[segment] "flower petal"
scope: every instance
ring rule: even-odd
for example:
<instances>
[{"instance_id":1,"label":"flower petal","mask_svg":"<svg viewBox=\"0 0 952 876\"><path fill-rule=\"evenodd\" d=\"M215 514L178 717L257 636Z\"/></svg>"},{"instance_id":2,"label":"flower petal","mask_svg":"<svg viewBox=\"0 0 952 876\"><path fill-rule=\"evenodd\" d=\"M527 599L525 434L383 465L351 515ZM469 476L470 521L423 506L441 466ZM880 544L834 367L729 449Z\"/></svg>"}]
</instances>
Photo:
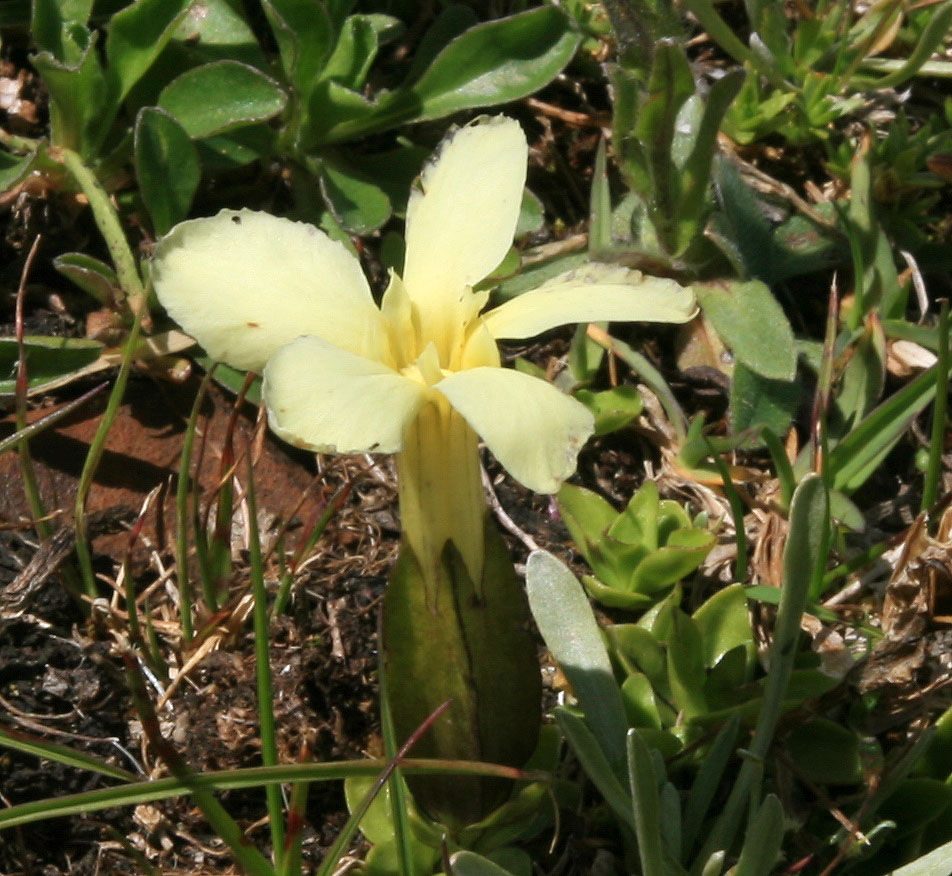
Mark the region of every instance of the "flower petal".
<instances>
[{"instance_id":1,"label":"flower petal","mask_svg":"<svg viewBox=\"0 0 952 876\"><path fill-rule=\"evenodd\" d=\"M565 479L575 471L577 453L594 430L593 416L583 405L539 379L513 370L484 366L452 374L434 387L445 395L452 405L481 437L499 461L515 479L531 490L541 493L555 493Z\"/></svg>"},{"instance_id":2,"label":"flower petal","mask_svg":"<svg viewBox=\"0 0 952 876\"><path fill-rule=\"evenodd\" d=\"M465 287L472 287L499 265L511 245L518 217L525 180L528 153L525 137L518 123L502 116L483 119L453 132L446 137L421 175L420 189L413 191L407 208L405 282L409 293L427 324L426 311L442 309L454 303Z\"/></svg>"},{"instance_id":3,"label":"flower petal","mask_svg":"<svg viewBox=\"0 0 952 876\"><path fill-rule=\"evenodd\" d=\"M267 405L270 425L279 437L292 444L319 452L342 453L374 452L391 453L401 450L405 432L426 399L427 391L420 383L404 377L381 363L355 355L316 337L302 337L279 349L269 360L264 370L263 396Z\"/></svg>"},{"instance_id":4,"label":"flower petal","mask_svg":"<svg viewBox=\"0 0 952 876\"><path fill-rule=\"evenodd\" d=\"M531 337L559 325L600 321L640 321L681 323L690 320L698 311L693 291L669 279L644 276L641 272L618 266L592 263L557 277L536 289L513 298L483 316L490 331L496 339L519 339Z\"/></svg>"},{"instance_id":5,"label":"flower petal","mask_svg":"<svg viewBox=\"0 0 952 876\"><path fill-rule=\"evenodd\" d=\"M357 354L385 358L382 321L357 260L340 244L312 226L248 210L223 210L214 217L181 222L157 244L152 264L152 281L158 297L171 316L206 349L209 355L237 368L260 371L273 352L301 335L320 335Z\"/></svg>"}]
</instances>

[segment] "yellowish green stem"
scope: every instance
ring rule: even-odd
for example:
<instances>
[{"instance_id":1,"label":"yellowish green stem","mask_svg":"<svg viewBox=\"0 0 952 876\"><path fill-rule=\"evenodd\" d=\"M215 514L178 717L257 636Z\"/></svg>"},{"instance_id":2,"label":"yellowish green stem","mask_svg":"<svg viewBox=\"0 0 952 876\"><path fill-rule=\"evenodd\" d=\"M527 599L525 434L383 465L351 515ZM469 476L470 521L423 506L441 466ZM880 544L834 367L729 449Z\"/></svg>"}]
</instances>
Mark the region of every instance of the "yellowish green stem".
<instances>
[{"instance_id":1,"label":"yellowish green stem","mask_svg":"<svg viewBox=\"0 0 952 876\"><path fill-rule=\"evenodd\" d=\"M425 406L408 432L402 452L397 457L401 522L403 537L419 563L427 588L427 607L434 614L444 608L436 604L435 582L441 573L444 548L448 542L453 544L460 555L472 580L481 583L484 561L483 531L486 507L481 480L476 434L440 394L434 392L432 400Z\"/></svg>"}]
</instances>

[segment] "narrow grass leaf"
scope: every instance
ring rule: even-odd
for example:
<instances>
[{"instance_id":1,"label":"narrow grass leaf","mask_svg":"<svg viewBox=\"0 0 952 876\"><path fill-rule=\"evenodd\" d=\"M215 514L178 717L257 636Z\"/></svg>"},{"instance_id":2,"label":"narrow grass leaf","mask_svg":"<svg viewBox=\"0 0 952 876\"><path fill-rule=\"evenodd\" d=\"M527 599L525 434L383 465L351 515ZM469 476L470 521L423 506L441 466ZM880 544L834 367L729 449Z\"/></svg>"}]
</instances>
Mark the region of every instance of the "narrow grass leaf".
<instances>
[{"instance_id":1,"label":"narrow grass leaf","mask_svg":"<svg viewBox=\"0 0 952 876\"><path fill-rule=\"evenodd\" d=\"M949 303L947 299L943 299L940 305L938 329L938 359L937 363L935 399L929 455L925 476L920 510L929 512L936 501L942 469L943 452L945 448L947 421L949 373Z\"/></svg>"},{"instance_id":2,"label":"narrow grass leaf","mask_svg":"<svg viewBox=\"0 0 952 876\"><path fill-rule=\"evenodd\" d=\"M269 615L258 525L251 451L247 456L247 474L246 497L248 508L249 572L253 597L253 623L257 692L262 762L264 766L276 766L278 762L274 708L274 700L270 661ZM276 785L268 785L265 789L275 868L281 870L285 851L284 821L281 788Z\"/></svg>"},{"instance_id":3,"label":"narrow grass leaf","mask_svg":"<svg viewBox=\"0 0 952 876\"><path fill-rule=\"evenodd\" d=\"M874 87L878 89L895 87L921 72L924 64L928 62L935 50L947 35L952 24L952 2L945 2L934 12L912 51L899 68L875 82Z\"/></svg>"},{"instance_id":4,"label":"narrow grass leaf","mask_svg":"<svg viewBox=\"0 0 952 876\"><path fill-rule=\"evenodd\" d=\"M134 805L207 791L224 791L259 787L275 783L281 784L314 781L340 781L352 776L379 776L388 763L382 758L345 762L285 764L277 767L260 767L192 774L187 780L175 777L135 782L119 786L40 800L0 809L0 830L16 826L74 814L85 814L117 806ZM550 776L487 763L426 759L406 759L401 764L407 774L428 774L489 776L521 781L546 781Z\"/></svg>"},{"instance_id":5,"label":"narrow grass leaf","mask_svg":"<svg viewBox=\"0 0 952 876\"><path fill-rule=\"evenodd\" d=\"M937 365L925 371L870 412L828 455L826 470L833 488L849 493L859 488L872 474L906 431L910 423L935 397L937 378Z\"/></svg>"},{"instance_id":6,"label":"narrow grass leaf","mask_svg":"<svg viewBox=\"0 0 952 876\"><path fill-rule=\"evenodd\" d=\"M0 746L75 768L90 771L125 781L133 781L137 778L133 773L114 766L89 755L58 744L38 739L0 727ZM104 738L103 742L110 742Z\"/></svg>"}]
</instances>

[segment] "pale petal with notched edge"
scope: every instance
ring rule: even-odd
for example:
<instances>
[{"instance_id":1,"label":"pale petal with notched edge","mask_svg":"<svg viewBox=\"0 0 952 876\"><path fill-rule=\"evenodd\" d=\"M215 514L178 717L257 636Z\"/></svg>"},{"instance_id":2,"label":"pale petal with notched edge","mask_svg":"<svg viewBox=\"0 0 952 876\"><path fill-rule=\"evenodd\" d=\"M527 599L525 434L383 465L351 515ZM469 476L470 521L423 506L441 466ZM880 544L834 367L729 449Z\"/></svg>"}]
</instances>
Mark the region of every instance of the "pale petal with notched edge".
<instances>
[{"instance_id":1,"label":"pale petal with notched edge","mask_svg":"<svg viewBox=\"0 0 952 876\"><path fill-rule=\"evenodd\" d=\"M339 243L311 225L248 210L223 210L214 217L187 221L176 226L156 246L151 272L156 295L172 317L205 348L210 356L237 368L260 371L276 349L303 335L322 336L355 353L372 357L385 356L386 344L381 319L358 261Z\"/></svg>"},{"instance_id":2,"label":"pale petal with notched edge","mask_svg":"<svg viewBox=\"0 0 952 876\"><path fill-rule=\"evenodd\" d=\"M500 116L484 119L448 134L421 175L420 188L413 191L407 208L405 281L408 292L427 324L426 311L450 307L467 286L474 286L501 263L511 245L519 213L525 180L528 154L525 136L517 122Z\"/></svg>"},{"instance_id":3,"label":"pale petal with notched edge","mask_svg":"<svg viewBox=\"0 0 952 876\"><path fill-rule=\"evenodd\" d=\"M519 339L532 337L560 325L601 321L624 321L684 323L697 314L697 304L692 290L670 279L651 277L623 267L593 263L554 278L535 290L521 294L483 315L491 334L498 339Z\"/></svg>"},{"instance_id":4,"label":"pale petal with notched edge","mask_svg":"<svg viewBox=\"0 0 952 876\"><path fill-rule=\"evenodd\" d=\"M263 395L268 410L270 427L280 438L294 445L319 452L338 453L380 452L391 453L401 450L406 429L416 416L428 393L422 384L401 375L382 364L345 351L317 337L302 337L279 349L270 359L264 370Z\"/></svg>"},{"instance_id":5,"label":"pale petal with notched edge","mask_svg":"<svg viewBox=\"0 0 952 876\"><path fill-rule=\"evenodd\" d=\"M584 406L542 380L513 370L484 366L452 374L434 387L443 393L453 406L480 436L499 461L517 481L536 493L555 493L565 479L575 471L577 454L594 429L593 415Z\"/></svg>"}]
</instances>

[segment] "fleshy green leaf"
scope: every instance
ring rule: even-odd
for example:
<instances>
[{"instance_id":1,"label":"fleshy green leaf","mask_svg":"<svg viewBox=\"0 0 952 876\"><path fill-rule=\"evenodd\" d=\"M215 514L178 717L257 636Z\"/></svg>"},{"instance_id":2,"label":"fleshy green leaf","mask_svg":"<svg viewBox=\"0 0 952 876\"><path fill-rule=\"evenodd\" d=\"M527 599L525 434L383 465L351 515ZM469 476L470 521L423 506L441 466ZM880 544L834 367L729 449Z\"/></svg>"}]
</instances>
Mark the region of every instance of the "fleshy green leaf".
<instances>
[{"instance_id":1,"label":"fleshy green leaf","mask_svg":"<svg viewBox=\"0 0 952 876\"><path fill-rule=\"evenodd\" d=\"M165 110L177 120L192 138L204 138L238 127L270 119L283 112L288 98L277 82L250 66L236 61L223 60L204 65L185 72L164 88L159 98L159 107Z\"/></svg>"},{"instance_id":2,"label":"fleshy green leaf","mask_svg":"<svg viewBox=\"0 0 952 876\"><path fill-rule=\"evenodd\" d=\"M172 115L158 108L146 107L139 112L134 135L135 166L141 194L150 213L156 235L163 235L176 223L186 218L201 177L201 169L197 151L188 134Z\"/></svg>"},{"instance_id":3,"label":"fleshy green leaf","mask_svg":"<svg viewBox=\"0 0 952 876\"><path fill-rule=\"evenodd\" d=\"M267 16L278 45L281 63L288 80L294 84L304 104L307 100L311 88L318 77L332 48L334 35L331 22L325 6L317 0L262 0L262 6Z\"/></svg>"},{"instance_id":4,"label":"fleshy green leaf","mask_svg":"<svg viewBox=\"0 0 952 876\"><path fill-rule=\"evenodd\" d=\"M435 119L466 109L491 106L516 100L536 91L558 74L574 53L580 37L571 27L567 16L555 7L548 6L472 27L444 48L426 71L410 88L413 103L419 107L413 114L415 120Z\"/></svg>"},{"instance_id":5,"label":"fleshy green leaf","mask_svg":"<svg viewBox=\"0 0 952 876\"><path fill-rule=\"evenodd\" d=\"M598 392L581 389L576 391L575 397L588 407L595 417L595 435L600 436L616 431L631 423L641 414L643 407L643 400L636 387L628 385L622 385Z\"/></svg>"},{"instance_id":6,"label":"fleshy green leaf","mask_svg":"<svg viewBox=\"0 0 952 876\"><path fill-rule=\"evenodd\" d=\"M589 490L569 484L564 484L558 494L558 505L565 524L576 546L591 566L590 546L600 541L618 517L618 513L604 498Z\"/></svg>"},{"instance_id":7,"label":"fleshy green leaf","mask_svg":"<svg viewBox=\"0 0 952 876\"><path fill-rule=\"evenodd\" d=\"M107 134L117 106L112 97L96 52L95 35L84 28L74 27L64 37L64 54L69 60L61 60L48 51L33 55L31 59L50 95L50 113L51 137L53 145L75 149L86 159L94 157L98 145Z\"/></svg>"},{"instance_id":8,"label":"fleshy green leaf","mask_svg":"<svg viewBox=\"0 0 952 876\"><path fill-rule=\"evenodd\" d=\"M116 291L120 288L118 279L113 268L105 263L84 253L63 253L52 260L56 269L102 305L113 307L117 299Z\"/></svg>"},{"instance_id":9,"label":"fleshy green leaf","mask_svg":"<svg viewBox=\"0 0 952 876\"><path fill-rule=\"evenodd\" d=\"M713 595L694 612L693 618L701 635L704 665L711 668L729 651L738 646L742 646L748 651L748 659L752 660L754 655L753 636L747 604L747 596L742 584L736 583L720 590Z\"/></svg>"},{"instance_id":10,"label":"fleshy green leaf","mask_svg":"<svg viewBox=\"0 0 952 876\"><path fill-rule=\"evenodd\" d=\"M822 784L856 784L864 779L859 747L860 743L856 733L828 719L817 718L809 722L795 727L786 738L786 744L797 769L812 781Z\"/></svg>"},{"instance_id":11,"label":"fleshy green leaf","mask_svg":"<svg viewBox=\"0 0 952 876\"><path fill-rule=\"evenodd\" d=\"M320 184L325 201L336 219L347 230L355 234L362 235L377 229L389 219L391 212L390 200L384 192L361 173L349 167L335 166L326 161L322 169Z\"/></svg>"},{"instance_id":12,"label":"fleshy green leaf","mask_svg":"<svg viewBox=\"0 0 952 876\"><path fill-rule=\"evenodd\" d=\"M130 90L155 61L171 39L176 29L189 12L190 0L138 0L112 16L107 29L106 54L108 61L108 75L114 82L114 99L120 102L127 96Z\"/></svg>"}]
</instances>

